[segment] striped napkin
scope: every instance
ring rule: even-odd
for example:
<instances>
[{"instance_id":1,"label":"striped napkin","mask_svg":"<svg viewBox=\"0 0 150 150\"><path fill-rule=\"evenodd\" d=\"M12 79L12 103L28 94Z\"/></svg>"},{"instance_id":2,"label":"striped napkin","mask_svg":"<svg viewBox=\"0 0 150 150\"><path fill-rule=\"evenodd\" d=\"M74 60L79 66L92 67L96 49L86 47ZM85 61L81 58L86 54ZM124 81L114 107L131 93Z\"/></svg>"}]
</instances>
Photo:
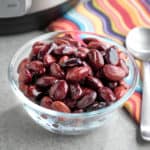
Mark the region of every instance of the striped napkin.
<instances>
[{"instance_id":1,"label":"striped napkin","mask_svg":"<svg viewBox=\"0 0 150 150\"><path fill-rule=\"evenodd\" d=\"M60 30L74 30L89 31L97 33L103 35L112 39L116 41L121 44L124 44L125 38L125 37L131 29L137 26L139 26L150 27L150 0L91 0L91 1L80 3L74 8L65 14L63 17L56 20L49 25L48 28L49 31ZM140 120L141 97L142 92L141 85L142 83L140 78L139 82L135 92L130 98L124 105L125 108L129 113L136 121L138 123ZM142 64L137 59L136 61L141 71Z\"/></svg>"}]
</instances>

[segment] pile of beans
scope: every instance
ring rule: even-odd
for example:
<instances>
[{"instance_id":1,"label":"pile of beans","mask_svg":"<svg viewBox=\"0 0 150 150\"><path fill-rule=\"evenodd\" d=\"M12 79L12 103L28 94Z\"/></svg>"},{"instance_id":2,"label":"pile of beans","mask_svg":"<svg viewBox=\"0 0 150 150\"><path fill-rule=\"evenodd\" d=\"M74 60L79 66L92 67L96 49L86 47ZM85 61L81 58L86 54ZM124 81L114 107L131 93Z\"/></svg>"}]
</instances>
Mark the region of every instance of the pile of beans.
<instances>
[{"instance_id":1,"label":"pile of beans","mask_svg":"<svg viewBox=\"0 0 150 150\"><path fill-rule=\"evenodd\" d=\"M19 81L19 87L22 92L32 101L46 108L51 109L62 112L70 113L79 113L93 111L107 106L113 103L122 97L126 93L129 88L129 86L125 83L123 79L128 75L129 71L128 67L126 63L127 56L116 47L112 45L109 45L94 38L90 38L80 39L79 37L73 36L70 34L65 34L62 36L56 37L52 40L48 42L43 42L39 41L33 44L31 52L28 58L23 59L18 67Z\"/></svg>"}]
</instances>

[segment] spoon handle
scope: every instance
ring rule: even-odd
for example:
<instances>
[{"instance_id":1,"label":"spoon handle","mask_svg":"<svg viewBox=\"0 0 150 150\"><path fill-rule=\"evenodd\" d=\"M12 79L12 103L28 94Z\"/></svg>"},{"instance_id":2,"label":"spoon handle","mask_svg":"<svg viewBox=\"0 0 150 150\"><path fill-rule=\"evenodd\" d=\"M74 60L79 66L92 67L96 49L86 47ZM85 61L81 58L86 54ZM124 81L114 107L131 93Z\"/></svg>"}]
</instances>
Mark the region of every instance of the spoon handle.
<instances>
[{"instance_id":1,"label":"spoon handle","mask_svg":"<svg viewBox=\"0 0 150 150\"><path fill-rule=\"evenodd\" d=\"M146 62L143 62L143 92L142 103L141 118L140 131L141 129L141 135L144 140L146 140L150 141L150 63Z\"/></svg>"}]
</instances>

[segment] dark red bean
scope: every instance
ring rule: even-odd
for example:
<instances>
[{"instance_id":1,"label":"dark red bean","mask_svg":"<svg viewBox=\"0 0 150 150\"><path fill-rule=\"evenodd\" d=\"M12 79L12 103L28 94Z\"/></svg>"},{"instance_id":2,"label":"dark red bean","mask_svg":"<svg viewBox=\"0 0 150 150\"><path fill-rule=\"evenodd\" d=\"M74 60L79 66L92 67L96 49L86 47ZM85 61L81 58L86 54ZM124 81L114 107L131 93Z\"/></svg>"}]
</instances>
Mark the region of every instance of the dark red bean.
<instances>
[{"instance_id":1,"label":"dark red bean","mask_svg":"<svg viewBox=\"0 0 150 150\"><path fill-rule=\"evenodd\" d=\"M119 99L124 96L124 95L127 91L127 88L126 90L124 86L119 86L114 89L114 93L117 99Z\"/></svg>"},{"instance_id":2,"label":"dark red bean","mask_svg":"<svg viewBox=\"0 0 150 150\"><path fill-rule=\"evenodd\" d=\"M36 98L41 94L41 91L38 91L36 87L37 86L31 85L27 85L23 83L20 83L19 86L20 90L22 91L24 95L28 97L31 101L35 102Z\"/></svg>"},{"instance_id":3,"label":"dark red bean","mask_svg":"<svg viewBox=\"0 0 150 150\"><path fill-rule=\"evenodd\" d=\"M47 54L51 54L56 48L57 50L57 46L56 43L52 42L54 43L50 43L50 47L48 51L47 50Z\"/></svg>"},{"instance_id":4,"label":"dark red bean","mask_svg":"<svg viewBox=\"0 0 150 150\"><path fill-rule=\"evenodd\" d=\"M77 53L76 51L75 56L79 58L84 59L86 58L89 51L89 49L84 47L79 47Z\"/></svg>"},{"instance_id":5,"label":"dark red bean","mask_svg":"<svg viewBox=\"0 0 150 150\"><path fill-rule=\"evenodd\" d=\"M83 90L83 94L81 95L85 95L91 92L91 89L87 88L88 87L83 87L82 90Z\"/></svg>"},{"instance_id":6,"label":"dark red bean","mask_svg":"<svg viewBox=\"0 0 150 150\"><path fill-rule=\"evenodd\" d=\"M95 76L99 79L104 78L104 74L102 69L100 69L96 72Z\"/></svg>"},{"instance_id":7,"label":"dark red bean","mask_svg":"<svg viewBox=\"0 0 150 150\"><path fill-rule=\"evenodd\" d=\"M51 44L47 44L42 42L37 42L33 45L32 50L30 54L30 59L33 60L37 59L38 55L40 51L40 50L48 48L46 49L48 49L50 45Z\"/></svg>"},{"instance_id":8,"label":"dark red bean","mask_svg":"<svg viewBox=\"0 0 150 150\"><path fill-rule=\"evenodd\" d=\"M96 49L102 51L106 50L108 47L108 45L106 44L103 43L105 42L97 41L92 41L88 43L88 48L91 49Z\"/></svg>"},{"instance_id":9,"label":"dark red bean","mask_svg":"<svg viewBox=\"0 0 150 150\"><path fill-rule=\"evenodd\" d=\"M59 45L61 46L57 46L57 48L53 50L53 53L57 55L62 55L63 53L64 48L65 50L66 45Z\"/></svg>"},{"instance_id":10,"label":"dark red bean","mask_svg":"<svg viewBox=\"0 0 150 150\"><path fill-rule=\"evenodd\" d=\"M41 92L37 90L36 86L34 85L30 85L32 86L28 86L27 96L32 100L33 100L38 96L42 93Z\"/></svg>"},{"instance_id":11,"label":"dark red bean","mask_svg":"<svg viewBox=\"0 0 150 150\"><path fill-rule=\"evenodd\" d=\"M86 78L89 74L89 68L85 66L81 67L75 67L69 70L68 71L66 76L66 80L74 82L78 82L84 79L85 79L85 76Z\"/></svg>"},{"instance_id":12,"label":"dark red bean","mask_svg":"<svg viewBox=\"0 0 150 150\"><path fill-rule=\"evenodd\" d=\"M93 111L99 109L99 103L98 102L94 102L94 103L86 108L87 113L88 112Z\"/></svg>"},{"instance_id":13,"label":"dark red bean","mask_svg":"<svg viewBox=\"0 0 150 150\"><path fill-rule=\"evenodd\" d=\"M77 103L77 107L81 109L85 108L94 103L97 96L97 93L95 91L91 90L90 89L88 93L87 91L87 94L82 97Z\"/></svg>"},{"instance_id":14,"label":"dark red bean","mask_svg":"<svg viewBox=\"0 0 150 150\"><path fill-rule=\"evenodd\" d=\"M19 83L19 89L23 92L26 97L27 95L28 89L28 85L27 85L23 83Z\"/></svg>"},{"instance_id":15,"label":"dark red bean","mask_svg":"<svg viewBox=\"0 0 150 150\"><path fill-rule=\"evenodd\" d=\"M107 103L105 102L99 102L99 107L98 105L99 109L103 108L107 106Z\"/></svg>"},{"instance_id":16,"label":"dark red bean","mask_svg":"<svg viewBox=\"0 0 150 150\"><path fill-rule=\"evenodd\" d=\"M28 58L26 58L22 60L19 65L17 69L18 74L19 73L26 68L27 64L30 62Z\"/></svg>"},{"instance_id":17,"label":"dark red bean","mask_svg":"<svg viewBox=\"0 0 150 150\"><path fill-rule=\"evenodd\" d=\"M90 50L88 48L84 47L79 47L78 50L79 51L83 52L87 54L88 54Z\"/></svg>"},{"instance_id":18,"label":"dark red bean","mask_svg":"<svg viewBox=\"0 0 150 150\"><path fill-rule=\"evenodd\" d=\"M65 40L66 39L56 38L58 39L54 39L54 42L58 45L68 45L69 46L70 45L69 41Z\"/></svg>"},{"instance_id":19,"label":"dark red bean","mask_svg":"<svg viewBox=\"0 0 150 150\"><path fill-rule=\"evenodd\" d=\"M65 75L63 71L59 65L60 64L54 63L53 62L50 66L50 71L51 75L55 77L60 79L64 78Z\"/></svg>"},{"instance_id":20,"label":"dark red bean","mask_svg":"<svg viewBox=\"0 0 150 150\"><path fill-rule=\"evenodd\" d=\"M90 63L94 68L94 69L98 70L99 69L104 65L104 61L103 57L99 51L94 49L92 50L88 53L88 58Z\"/></svg>"},{"instance_id":21,"label":"dark red bean","mask_svg":"<svg viewBox=\"0 0 150 150\"><path fill-rule=\"evenodd\" d=\"M37 74L41 74L45 73L46 70L45 69L44 65L41 61L35 60L33 61L31 61L27 66L27 67L32 73Z\"/></svg>"},{"instance_id":22,"label":"dark red bean","mask_svg":"<svg viewBox=\"0 0 150 150\"><path fill-rule=\"evenodd\" d=\"M53 84L57 82L57 79L55 77L51 76L43 76L36 81L36 86L40 88L41 89L45 89L46 88L47 89L48 88Z\"/></svg>"},{"instance_id":23,"label":"dark red bean","mask_svg":"<svg viewBox=\"0 0 150 150\"><path fill-rule=\"evenodd\" d=\"M100 51L101 55L104 57L106 55L106 51Z\"/></svg>"},{"instance_id":24,"label":"dark red bean","mask_svg":"<svg viewBox=\"0 0 150 150\"><path fill-rule=\"evenodd\" d=\"M99 88L103 87L103 83L98 79L97 78L92 76L88 76L86 79L86 81L87 85L95 90L99 89Z\"/></svg>"},{"instance_id":25,"label":"dark red bean","mask_svg":"<svg viewBox=\"0 0 150 150\"><path fill-rule=\"evenodd\" d=\"M116 101L116 98L113 92L110 88L106 87L103 87L99 89L99 93L102 98L109 104L112 102Z\"/></svg>"},{"instance_id":26,"label":"dark red bean","mask_svg":"<svg viewBox=\"0 0 150 150\"><path fill-rule=\"evenodd\" d=\"M122 87L123 85L125 89L129 89L130 87L129 83L128 85L124 80L120 80L122 81L119 81L119 83Z\"/></svg>"},{"instance_id":27,"label":"dark red bean","mask_svg":"<svg viewBox=\"0 0 150 150\"><path fill-rule=\"evenodd\" d=\"M32 47L33 48L37 47L38 46L43 46L45 43L41 41L38 41L34 43Z\"/></svg>"},{"instance_id":28,"label":"dark red bean","mask_svg":"<svg viewBox=\"0 0 150 150\"><path fill-rule=\"evenodd\" d=\"M61 100L65 99L66 95L67 97L68 89L68 85L66 81L64 80L58 80L57 82L52 85L49 91L49 96L54 100Z\"/></svg>"},{"instance_id":29,"label":"dark red bean","mask_svg":"<svg viewBox=\"0 0 150 150\"><path fill-rule=\"evenodd\" d=\"M56 62L56 58L51 55L47 54L46 54L43 59L43 62L45 66L50 66L52 63Z\"/></svg>"},{"instance_id":30,"label":"dark red bean","mask_svg":"<svg viewBox=\"0 0 150 150\"><path fill-rule=\"evenodd\" d=\"M105 64L107 65L104 65L103 70L103 72L106 78L108 78L110 80L115 81L119 81L123 79L126 75L126 73L121 67L109 64Z\"/></svg>"},{"instance_id":31,"label":"dark red bean","mask_svg":"<svg viewBox=\"0 0 150 150\"><path fill-rule=\"evenodd\" d=\"M63 64L70 58L67 56L62 56L59 60L59 65Z\"/></svg>"},{"instance_id":32,"label":"dark red bean","mask_svg":"<svg viewBox=\"0 0 150 150\"><path fill-rule=\"evenodd\" d=\"M51 109L51 106L53 102L51 98L47 96L44 96L41 100L40 105L46 108Z\"/></svg>"},{"instance_id":33,"label":"dark red bean","mask_svg":"<svg viewBox=\"0 0 150 150\"><path fill-rule=\"evenodd\" d=\"M50 47L50 44L45 44L44 46L43 44L43 48L42 46L38 53L37 58L37 59L42 60L43 60L43 59L45 55L48 51Z\"/></svg>"},{"instance_id":34,"label":"dark red bean","mask_svg":"<svg viewBox=\"0 0 150 150\"><path fill-rule=\"evenodd\" d=\"M59 46L55 49L53 50L54 54L59 55L71 55L75 53L76 50L77 52L77 49L73 47L64 45L61 45Z\"/></svg>"},{"instance_id":35,"label":"dark red bean","mask_svg":"<svg viewBox=\"0 0 150 150\"><path fill-rule=\"evenodd\" d=\"M81 66L83 64L81 60L78 58L71 58L67 60L62 64L61 65L62 67L67 68L78 66Z\"/></svg>"},{"instance_id":36,"label":"dark red bean","mask_svg":"<svg viewBox=\"0 0 150 150\"><path fill-rule=\"evenodd\" d=\"M70 86L70 91L71 97L73 100L77 100L81 97L83 93L82 89L78 83L74 83L76 84L70 84L69 88Z\"/></svg>"},{"instance_id":37,"label":"dark red bean","mask_svg":"<svg viewBox=\"0 0 150 150\"><path fill-rule=\"evenodd\" d=\"M89 75L93 76L93 72L91 67L84 61L83 62L83 66L86 66L89 70Z\"/></svg>"},{"instance_id":38,"label":"dark red bean","mask_svg":"<svg viewBox=\"0 0 150 150\"><path fill-rule=\"evenodd\" d=\"M63 55L72 55L78 50L74 47L65 46L65 47L62 52Z\"/></svg>"},{"instance_id":39,"label":"dark red bean","mask_svg":"<svg viewBox=\"0 0 150 150\"><path fill-rule=\"evenodd\" d=\"M37 42L32 46L32 50L29 57L21 62L18 68L19 78L19 88L24 94L26 96L34 102L44 107L58 111L62 112L71 113L79 113L93 111L103 108L121 98L130 87L125 83L123 79L128 75L129 69L125 61L128 58L122 58L123 53L121 54L120 50L115 47L108 44L97 39L93 38L80 39L77 33L73 34L69 32L66 34L62 34L59 37L55 36L51 41L51 43L41 42Z\"/></svg>"},{"instance_id":40,"label":"dark red bean","mask_svg":"<svg viewBox=\"0 0 150 150\"><path fill-rule=\"evenodd\" d=\"M94 103L88 107L86 109L87 112L93 111L103 108L107 106L106 102L96 102Z\"/></svg>"},{"instance_id":41,"label":"dark red bean","mask_svg":"<svg viewBox=\"0 0 150 150\"><path fill-rule=\"evenodd\" d=\"M51 109L61 112L70 113L71 111L69 107L64 103L58 100L56 101L54 101L51 106Z\"/></svg>"},{"instance_id":42,"label":"dark red bean","mask_svg":"<svg viewBox=\"0 0 150 150\"><path fill-rule=\"evenodd\" d=\"M118 86L118 82L108 82L107 84L109 88L113 89Z\"/></svg>"},{"instance_id":43,"label":"dark red bean","mask_svg":"<svg viewBox=\"0 0 150 150\"><path fill-rule=\"evenodd\" d=\"M81 39L77 38L73 37L75 38L69 38L68 40L73 47L79 47L77 48L84 46L82 47L87 47L87 44L83 41Z\"/></svg>"},{"instance_id":44,"label":"dark red bean","mask_svg":"<svg viewBox=\"0 0 150 150\"><path fill-rule=\"evenodd\" d=\"M37 45L33 46L33 47L29 57L31 59L29 60L33 60L37 59L37 56L40 50L43 46L44 45Z\"/></svg>"},{"instance_id":45,"label":"dark red bean","mask_svg":"<svg viewBox=\"0 0 150 150\"><path fill-rule=\"evenodd\" d=\"M70 39L74 39L76 35L74 34L76 33L67 32L65 33L63 33L63 34L60 38L68 40Z\"/></svg>"},{"instance_id":46,"label":"dark red bean","mask_svg":"<svg viewBox=\"0 0 150 150\"><path fill-rule=\"evenodd\" d=\"M115 47L110 47L106 52L105 59L108 64L117 65L119 61L118 53Z\"/></svg>"},{"instance_id":47,"label":"dark red bean","mask_svg":"<svg viewBox=\"0 0 150 150\"><path fill-rule=\"evenodd\" d=\"M27 69L24 69L20 72L19 77L19 82L20 82L23 83L21 82L26 83L30 83L32 80L32 76L31 72Z\"/></svg>"},{"instance_id":48,"label":"dark red bean","mask_svg":"<svg viewBox=\"0 0 150 150\"><path fill-rule=\"evenodd\" d=\"M125 71L126 75L126 77L129 73L129 68L123 59L120 59L119 64L120 67Z\"/></svg>"},{"instance_id":49,"label":"dark red bean","mask_svg":"<svg viewBox=\"0 0 150 150\"><path fill-rule=\"evenodd\" d=\"M94 38L85 38L83 39L84 43L89 44L91 42L99 42L99 40Z\"/></svg>"},{"instance_id":50,"label":"dark red bean","mask_svg":"<svg viewBox=\"0 0 150 150\"><path fill-rule=\"evenodd\" d=\"M81 58L82 60L86 58L87 57L87 53L81 51L77 51L75 54L75 55L77 58Z\"/></svg>"},{"instance_id":51,"label":"dark red bean","mask_svg":"<svg viewBox=\"0 0 150 150\"><path fill-rule=\"evenodd\" d=\"M67 98L67 99L64 100L64 102L70 109L71 107L71 109L76 107L77 101L72 99Z\"/></svg>"}]
</instances>

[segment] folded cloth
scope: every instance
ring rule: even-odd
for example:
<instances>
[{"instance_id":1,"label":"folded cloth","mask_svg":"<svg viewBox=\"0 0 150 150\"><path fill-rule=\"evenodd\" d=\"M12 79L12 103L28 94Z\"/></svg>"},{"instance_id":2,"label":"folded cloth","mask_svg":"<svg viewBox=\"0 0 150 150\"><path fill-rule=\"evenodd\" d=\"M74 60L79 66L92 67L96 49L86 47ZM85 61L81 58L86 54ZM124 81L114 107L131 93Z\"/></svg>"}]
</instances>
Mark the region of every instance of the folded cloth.
<instances>
[{"instance_id":1,"label":"folded cloth","mask_svg":"<svg viewBox=\"0 0 150 150\"><path fill-rule=\"evenodd\" d=\"M116 41L121 44L123 44L125 40L125 37L130 30L135 27L138 26L150 27L150 1L148 0L114 0L91 0L91 1L80 3L74 8L68 12L61 18L52 22L48 27L49 32L50 31L61 30L74 30L89 31L97 33L103 35L112 39ZM140 78L139 82L134 93L124 105L124 106L131 116L135 119L138 124L140 120L141 97L142 91L141 87L142 83ZM137 59L136 61L137 63L140 70L141 70L141 64Z\"/></svg>"}]
</instances>

